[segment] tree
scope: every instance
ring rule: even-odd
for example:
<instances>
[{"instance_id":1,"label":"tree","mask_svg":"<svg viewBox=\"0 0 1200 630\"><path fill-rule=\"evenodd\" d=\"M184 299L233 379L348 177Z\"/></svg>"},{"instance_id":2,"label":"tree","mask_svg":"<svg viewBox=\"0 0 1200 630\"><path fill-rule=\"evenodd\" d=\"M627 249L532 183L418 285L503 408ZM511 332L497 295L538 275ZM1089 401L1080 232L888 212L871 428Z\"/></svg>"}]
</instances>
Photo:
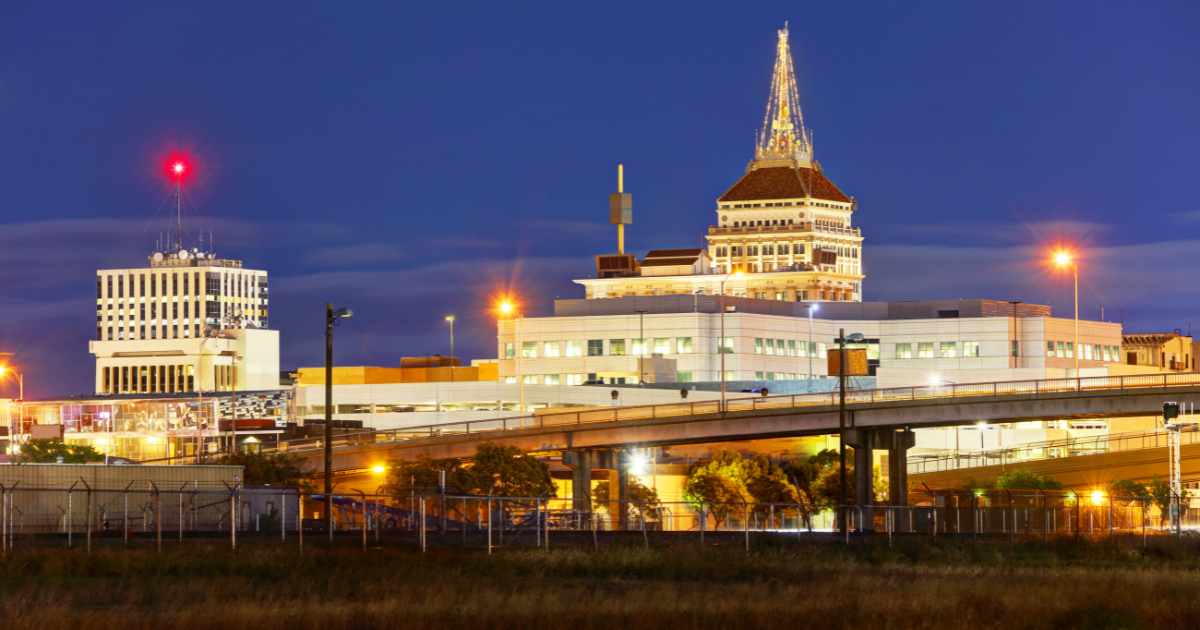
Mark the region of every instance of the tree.
<instances>
[{"instance_id":1,"label":"tree","mask_svg":"<svg viewBox=\"0 0 1200 630\"><path fill-rule=\"evenodd\" d=\"M1025 469L1013 469L1000 474L994 482L994 488L999 489L1042 490L1062 488L1061 483L1043 474Z\"/></svg>"},{"instance_id":2,"label":"tree","mask_svg":"<svg viewBox=\"0 0 1200 630\"><path fill-rule=\"evenodd\" d=\"M626 508L632 514L640 515L643 519L653 514L660 504L660 500L655 490L642 484L636 478L630 477L626 483ZM611 495L610 485L608 481L601 481L596 484L592 491L593 504L596 508L607 507L614 498Z\"/></svg>"},{"instance_id":3,"label":"tree","mask_svg":"<svg viewBox=\"0 0 1200 630\"><path fill-rule=\"evenodd\" d=\"M1145 484L1131 480L1126 479L1114 481L1110 484L1110 495L1113 499L1120 500L1125 500L1130 503L1139 502L1147 505L1152 498L1150 491Z\"/></svg>"},{"instance_id":4,"label":"tree","mask_svg":"<svg viewBox=\"0 0 1200 630\"><path fill-rule=\"evenodd\" d=\"M784 471L796 489L797 499L802 519L811 532L813 515L836 507L839 497L838 489L840 485L838 452L830 449L825 449L802 460L796 459L785 462Z\"/></svg>"},{"instance_id":5,"label":"tree","mask_svg":"<svg viewBox=\"0 0 1200 630\"><path fill-rule=\"evenodd\" d=\"M1160 525L1166 525L1170 515L1171 495L1171 488L1169 482L1155 476L1148 485L1147 489L1154 503L1160 509ZM1180 499L1182 503L1182 497Z\"/></svg>"},{"instance_id":6,"label":"tree","mask_svg":"<svg viewBox=\"0 0 1200 630\"><path fill-rule=\"evenodd\" d=\"M407 462L393 462L388 487L395 496L408 496L412 494L433 494L439 491L439 476L445 470L447 494L512 497L541 497L554 496L555 488L546 463L514 447L484 443L477 446L476 453L470 461L451 459L433 460L423 459Z\"/></svg>"},{"instance_id":7,"label":"tree","mask_svg":"<svg viewBox=\"0 0 1200 630\"><path fill-rule=\"evenodd\" d=\"M753 504L780 503L795 504L800 502L800 494L795 484L783 467L763 456L747 455L732 451L722 451L714 455L712 459L693 465L689 471L685 487L685 500L698 507L702 505L714 516L716 528L735 511L735 506Z\"/></svg>"},{"instance_id":8,"label":"tree","mask_svg":"<svg viewBox=\"0 0 1200 630\"><path fill-rule=\"evenodd\" d=\"M303 492L312 492L314 488L312 481L314 471L305 466L304 460L301 456L287 453L234 453L224 455L216 459L214 463L224 465L239 465L243 467L243 483L248 486L276 486L296 488Z\"/></svg>"},{"instance_id":9,"label":"tree","mask_svg":"<svg viewBox=\"0 0 1200 630\"><path fill-rule=\"evenodd\" d=\"M106 456L89 445L69 444L60 440L42 439L35 439L21 446L19 461L26 463L70 463L75 464L104 461Z\"/></svg>"}]
</instances>

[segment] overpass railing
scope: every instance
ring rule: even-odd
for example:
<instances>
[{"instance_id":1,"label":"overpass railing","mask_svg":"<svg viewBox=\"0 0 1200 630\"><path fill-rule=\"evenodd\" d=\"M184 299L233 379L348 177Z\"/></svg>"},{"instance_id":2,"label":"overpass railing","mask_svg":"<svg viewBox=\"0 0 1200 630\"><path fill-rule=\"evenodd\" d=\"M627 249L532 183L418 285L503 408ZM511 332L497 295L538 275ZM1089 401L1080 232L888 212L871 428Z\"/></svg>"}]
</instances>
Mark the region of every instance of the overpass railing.
<instances>
[{"instance_id":1,"label":"overpass railing","mask_svg":"<svg viewBox=\"0 0 1200 630\"><path fill-rule=\"evenodd\" d=\"M1163 430L1143 432L1132 432L1078 437L1029 443L1006 448L917 459L910 457L908 464L909 474L920 474L989 466L1001 466L1053 459L1167 447L1169 434ZM1180 429L1181 445L1200 444L1200 425L1183 425Z\"/></svg>"},{"instance_id":2,"label":"overpass railing","mask_svg":"<svg viewBox=\"0 0 1200 630\"><path fill-rule=\"evenodd\" d=\"M447 423L383 430L369 430L340 434L334 438L334 448L463 435L496 434L512 431L576 426L597 423L650 420L764 410L835 408L839 405L839 392L729 398L723 403L717 400L634 406L619 406ZM1082 377L1055 379L933 385L846 391L847 406L897 402L965 398L978 399L1030 396L1076 392L1093 392L1196 386L1200 385L1200 373L1162 373L1139 375ZM278 450L301 451L323 448L322 438L281 441Z\"/></svg>"}]
</instances>

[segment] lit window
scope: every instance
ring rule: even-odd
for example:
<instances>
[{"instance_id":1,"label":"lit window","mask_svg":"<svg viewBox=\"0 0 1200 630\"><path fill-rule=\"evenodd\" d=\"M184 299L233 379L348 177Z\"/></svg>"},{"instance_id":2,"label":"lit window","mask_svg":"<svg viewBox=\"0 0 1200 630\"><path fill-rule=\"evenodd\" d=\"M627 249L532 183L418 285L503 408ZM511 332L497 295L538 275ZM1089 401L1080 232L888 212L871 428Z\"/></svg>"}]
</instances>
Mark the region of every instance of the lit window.
<instances>
[{"instance_id":1,"label":"lit window","mask_svg":"<svg viewBox=\"0 0 1200 630\"><path fill-rule=\"evenodd\" d=\"M534 358L537 356L536 347L536 342L523 342L521 350L521 358Z\"/></svg>"},{"instance_id":2,"label":"lit window","mask_svg":"<svg viewBox=\"0 0 1200 630\"><path fill-rule=\"evenodd\" d=\"M693 339L690 337L680 337L676 339L676 354L685 354L693 352Z\"/></svg>"},{"instance_id":3,"label":"lit window","mask_svg":"<svg viewBox=\"0 0 1200 630\"><path fill-rule=\"evenodd\" d=\"M942 358L953 358L957 356L957 342L939 342L939 351L938 356Z\"/></svg>"},{"instance_id":4,"label":"lit window","mask_svg":"<svg viewBox=\"0 0 1200 630\"><path fill-rule=\"evenodd\" d=\"M561 356L561 342L554 341L543 342L543 357L550 358L555 358Z\"/></svg>"},{"instance_id":5,"label":"lit window","mask_svg":"<svg viewBox=\"0 0 1200 630\"><path fill-rule=\"evenodd\" d=\"M671 354L671 338L655 338L653 342L653 352L656 354Z\"/></svg>"},{"instance_id":6,"label":"lit window","mask_svg":"<svg viewBox=\"0 0 1200 630\"><path fill-rule=\"evenodd\" d=\"M609 353L613 356L624 356L626 353L626 339L609 339Z\"/></svg>"},{"instance_id":7,"label":"lit window","mask_svg":"<svg viewBox=\"0 0 1200 630\"><path fill-rule=\"evenodd\" d=\"M897 343L895 346L895 359L909 359L913 358L913 343Z\"/></svg>"},{"instance_id":8,"label":"lit window","mask_svg":"<svg viewBox=\"0 0 1200 630\"><path fill-rule=\"evenodd\" d=\"M688 382L692 382L693 378L692 372L688 371L678 371L677 374L677 382L684 383Z\"/></svg>"},{"instance_id":9,"label":"lit window","mask_svg":"<svg viewBox=\"0 0 1200 630\"><path fill-rule=\"evenodd\" d=\"M515 343L511 342L506 342L504 345L504 357L507 359L513 359L515 356Z\"/></svg>"},{"instance_id":10,"label":"lit window","mask_svg":"<svg viewBox=\"0 0 1200 630\"><path fill-rule=\"evenodd\" d=\"M787 356L797 356L797 342L794 340L787 340Z\"/></svg>"},{"instance_id":11,"label":"lit window","mask_svg":"<svg viewBox=\"0 0 1200 630\"><path fill-rule=\"evenodd\" d=\"M548 374L544 376L544 384L549 385L560 385L560 375L556 374Z\"/></svg>"},{"instance_id":12,"label":"lit window","mask_svg":"<svg viewBox=\"0 0 1200 630\"><path fill-rule=\"evenodd\" d=\"M764 343L762 338L754 338L754 354L764 354Z\"/></svg>"},{"instance_id":13,"label":"lit window","mask_svg":"<svg viewBox=\"0 0 1200 630\"><path fill-rule=\"evenodd\" d=\"M565 342L566 344L565 355L568 357L578 357L583 356L583 342L578 340L569 340Z\"/></svg>"},{"instance_id":14,"label":"lit window","mask_svg":"<svg viewBox=\"0 0 1200 630\"><path fill-rule=\"evenodd\" d=\"M964 341L962 345L962 357L980 357L980 342L974 341Z\"/></svg>"},{"instance_id":15,"label":"lit window","mask_svg":"<svg viewBox=\"0 0 1200 630\"><path fill-rule=\"evenodd\" d=\"M590 339L588 342L588 356L603 356L603 339Z\"/></svg>"},{"instance_id":16,"label":"lit window","mask_svg":"<svg viewBox=\"0 0 1200 630\"><path fill-rule=\"evenodd\" d=\"M632 340L632 354L636 356L644 356L647 354L646 350L646 344L644 343L644 339L636 338Z\"/></svg>"},{"instance_id":17,"label":"lit window","mask_svg":"<svg viewBox=\"0 0 1200 630\"><path fill-rule=\"evenodd\" d=\"M918 358L926 359L927 358L934 358L934 344L931 342L920 342L918 345Z\"/></svg>"},{"instance_id":18,"label":"lit window","mask_svg":"<svg viewBox=\"0 0 1200 630\"><path fill-rule=\"evenodd\" d=\"M540 379L540 375L526 375L522 378L525 384L539 384Z\"/></svg>"}]
</instances>

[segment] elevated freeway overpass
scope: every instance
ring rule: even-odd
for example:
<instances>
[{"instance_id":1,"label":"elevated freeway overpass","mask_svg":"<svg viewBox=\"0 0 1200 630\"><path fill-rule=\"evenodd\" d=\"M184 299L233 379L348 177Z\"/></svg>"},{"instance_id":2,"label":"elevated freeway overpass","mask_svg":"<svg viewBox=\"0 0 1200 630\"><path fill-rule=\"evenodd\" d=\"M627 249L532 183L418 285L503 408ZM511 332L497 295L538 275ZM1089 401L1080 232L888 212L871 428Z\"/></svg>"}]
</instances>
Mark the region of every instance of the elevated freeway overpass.
<instances>
[{"instance_id":1,"label":"elevated freeway overpass","mask_svg":"<svg viewBox=\"0 0 1200 630\"><path fill-rule=\"evenodd\" d=\"M733 398L726 401L702 401L626 407L598 408L381 431L368 431L337 436L334 445L334 469L345 472L364 470L379 462L400 459L470 457L481 442L511 445L526 451L582 451L835 434L839 432L838 393ZM905 468L905 441L891 438L917 428L1049 419L1105 418L1159 415L1163 401L1200 402L1200 374L1169 373L1163 374L982 383L848 391L846 396L848 444L894 450L901 477ZM316 469L322 466L322 441L315 439L281 442L280 450L304 455Z\"/></svg>"}]
</instances>

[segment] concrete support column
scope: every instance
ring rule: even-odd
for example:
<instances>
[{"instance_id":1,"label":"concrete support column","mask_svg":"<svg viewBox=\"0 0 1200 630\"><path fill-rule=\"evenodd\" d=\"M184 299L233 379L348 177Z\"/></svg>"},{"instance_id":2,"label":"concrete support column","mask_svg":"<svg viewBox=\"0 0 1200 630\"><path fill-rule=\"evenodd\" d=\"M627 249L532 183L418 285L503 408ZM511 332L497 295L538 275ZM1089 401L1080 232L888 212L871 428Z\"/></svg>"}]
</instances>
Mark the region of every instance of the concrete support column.
<instances>
[{"instance_id":1,"label":"concrete support column","mask_svg":"<svg viewBox=\"0 0 1200 630\"><path fill-rule=\"evenodd\" d=\"M610 495L615 496L617 500L617 527L621 530L629 530L628 487L629 476L628 467L628 452L622 451L617 459L617 470L615 476L616 487L610 486Z\"/></svg>"},{"instance_id":2,"label":"concrete support column","mask_svg":"<svg viewBox=\"0 0 1200 630\"><path fill-rule=\"evenodd\" d=\"M907 450L915 445L915 434L910 430L906 429L901 431L893 431L890 435L890 443L888 447L889 476L889 504L896 506L907 505L908 493L907 462Z\"/></svg>"},{"instance_id":3,"label":"concrete support column","mask_svg":"<svg viewBox=\"0 0 1200 630\"><path fill-rule=\"evenodd\" d=\"M573 468L572 475L572 509L577 512L586 514L591 512L591 474L594 455L589 449L574 450L563 453L563 463Z\"/></svg>"},{"instance_id":4,"label":"concrete support column","mask_svg":"<svg viewBox=\"0 0 1200 630\"><path fill-rule=\"evenodd\" d=\"M873 502L873 432L868 430L856 430L855 434L854 451L854 474L856 505L863 509L860 510L862 520L860 526L865 531L873 531L873 517L869 507Z\"/></svg>"}]
</instances>

